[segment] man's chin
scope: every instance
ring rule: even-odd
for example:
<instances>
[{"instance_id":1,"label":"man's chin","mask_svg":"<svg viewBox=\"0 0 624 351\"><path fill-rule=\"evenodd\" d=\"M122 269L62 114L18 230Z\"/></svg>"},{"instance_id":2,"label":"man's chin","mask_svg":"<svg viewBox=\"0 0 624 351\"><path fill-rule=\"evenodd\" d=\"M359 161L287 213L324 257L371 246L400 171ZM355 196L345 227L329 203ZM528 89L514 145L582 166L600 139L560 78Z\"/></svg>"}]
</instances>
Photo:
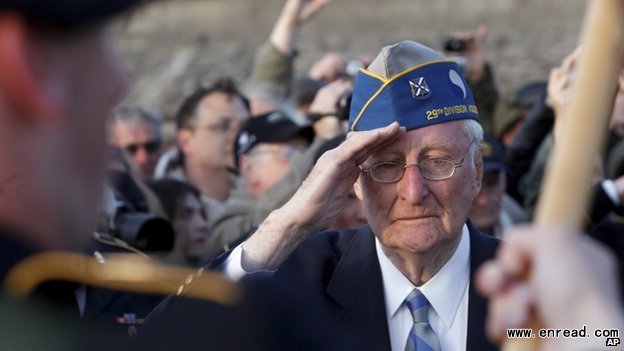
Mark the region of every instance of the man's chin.
<instances>
[{"instance_id":1,"label":"man's chin","mask_svg":"<svg viewBox=\"0 0 624 351\"><path fill-rule=\"evenodd\" d=\"M397 228L396 234L388 237L388 243L388 247L406 251L416 254L422 254L428 251L439 242L444 235L440 228L428 226L412 226L408 229L402 228Z\"/></svg>"}]
</instances>

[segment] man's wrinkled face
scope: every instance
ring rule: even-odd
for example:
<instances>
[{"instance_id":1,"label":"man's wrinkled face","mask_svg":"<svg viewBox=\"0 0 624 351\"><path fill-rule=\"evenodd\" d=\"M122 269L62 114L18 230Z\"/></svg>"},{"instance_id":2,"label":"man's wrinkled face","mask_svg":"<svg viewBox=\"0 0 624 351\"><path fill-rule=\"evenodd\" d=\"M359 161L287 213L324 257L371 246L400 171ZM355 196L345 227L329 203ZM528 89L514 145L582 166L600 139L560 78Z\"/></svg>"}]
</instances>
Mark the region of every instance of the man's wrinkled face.
<instances>
[{"instance_id":1,"label":"man's wrinkled face","mask_svg":"<svg viewBox=\"0 0 624 351\"><path fill-rule=\"evenodd\" d=\"M473 154L475 146L468 134L461 126L461 121L453 121L415 129L407 132L402 138L372 154L361 167L366 168L381 162L399 162L403 164L414 164L433 158L443 158L459 163L468 149L463 165L456 168L453 176L449 179L433 181L424 179L418 167L407 167L403 176L397 183L381 183L374 181L368 173L361 173L356 188L360 189L365 215L374 233L386 248L419 254L448 245L454 245L459 239L462 227L468 218L470 207L480 188L482 165L480 154Z\"/></svg>"},{"instance_id":2,"label":"man's wrinkled face","mask_svg":"<svg viewBox=\"0 0 624 351\"><path fill-rule=\"evenodd\" d=\"M245 165L241 171L243 176L249 184L247 190L250 195L254 197L258 197L277 183L291 170L292 161L293 155L303 153L308 146L308 142L303 137L296 137L292 139L284 142L263 143L256 145L248 154L241 156L246 160L240 162Z\"/></svg>"}]
</instances>

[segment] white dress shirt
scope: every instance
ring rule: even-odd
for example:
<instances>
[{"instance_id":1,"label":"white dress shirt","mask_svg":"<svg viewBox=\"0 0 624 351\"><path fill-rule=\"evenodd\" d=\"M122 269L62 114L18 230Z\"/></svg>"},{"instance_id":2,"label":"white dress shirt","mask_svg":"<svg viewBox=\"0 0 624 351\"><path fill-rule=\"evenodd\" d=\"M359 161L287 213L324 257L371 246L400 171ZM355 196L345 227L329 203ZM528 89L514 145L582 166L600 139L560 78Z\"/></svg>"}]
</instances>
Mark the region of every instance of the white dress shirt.
<instances>
[{"instance_id":1,"label":"white dress shirt","mask_svg":"<svg viewBox=\"0 0 624 351\"><path fill-rule=\"evenodd\" d=\"M426 283L418 288L430 303L429 313L429 323L439 339L441 351L464 351L466 347L468 312L468 290L470 270L470 244L468 227L464 225L458 247L448 262ZM404 351L409 333L413 325L413 320L408 308L404 302L406 297L415 287L391 262L384 254L376 237L376 250L381 269L382 276L389 333L392 351ZM242 267L242 247L238 245L223 264L222 269L223 274L230 279L237 281L250 272L246 272Z\"/></svg>"},{"instance_id":2,"label":"white dress shirt","mask_svg":"<svg viewBox=\"0 0 624 351\"><path fill-rule=\"evenodd\" d=\"M470 270L470 248L469 233L466 225L464 225L458 247L448 262L427 282L418 288L431 304L428 313L431 327L437 335L442 351L466 351L466 345L468 314L468 290ZM378 240L376 238L376 250L381 269L384 288L385 303L391 347L392 351L404 351L409 333L413 325L413 320L410 312L405 302L406 297L415 287L391 262L385 255Z\"/></svg>"}]
</instances>

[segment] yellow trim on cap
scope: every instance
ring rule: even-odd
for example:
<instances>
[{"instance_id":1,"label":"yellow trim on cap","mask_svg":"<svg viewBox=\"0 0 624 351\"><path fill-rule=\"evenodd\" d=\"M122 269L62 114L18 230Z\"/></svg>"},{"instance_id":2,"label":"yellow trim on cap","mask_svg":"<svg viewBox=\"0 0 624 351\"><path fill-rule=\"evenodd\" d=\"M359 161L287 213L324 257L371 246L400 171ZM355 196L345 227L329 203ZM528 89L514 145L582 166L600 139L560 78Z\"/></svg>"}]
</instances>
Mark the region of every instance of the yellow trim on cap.
<instances>
[{"instance_id":1,"label":"yellow trim on cap","mask_svg":"<svg viewBox=\"0 0 624 351\"><path fill-rule=\"evenodd\" d=\"M376 79L384 83L387 82L388 79L378 74L368 71L363 68L359 68L359 71L364 74L371 77Z\"/></svg>"},{"instance_id":2,"label":"yellow trim on cap","mask_svg":"<svg viewBox=\"0 0 624 351\"><path fill-rule=\"evenodd\" d=\"M394 81L399 78L417 69L430 65L440 63L453 63L457 61L446 59L442 60L437 60L428 62L415 66L409 68L403 71L388 79L386 79L377 74L361 69L359 70L367 75L380 80L384 82L384 83L369 99L362 108L359 113L355 119L350 131L355 131L355 128L360 119L365 111L375 98L389 85Z\"/></svg>"}]
</instances>

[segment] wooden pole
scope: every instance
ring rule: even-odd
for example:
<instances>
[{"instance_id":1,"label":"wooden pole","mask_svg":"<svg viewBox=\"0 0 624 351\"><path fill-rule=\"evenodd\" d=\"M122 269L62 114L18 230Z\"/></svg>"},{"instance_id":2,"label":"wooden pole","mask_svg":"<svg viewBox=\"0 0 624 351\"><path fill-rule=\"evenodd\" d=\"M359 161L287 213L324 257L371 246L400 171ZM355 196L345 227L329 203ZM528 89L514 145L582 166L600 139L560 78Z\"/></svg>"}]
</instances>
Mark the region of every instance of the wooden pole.
<instances>
[{"instance_id":1,"label":"wooden pole","mask_svg":"<svg viewBox=\"0 0 624 351\"><path fill-rule=\"evenodd\" d=\"M563 118L566 122L560 139L555 142L549 166L545 176L534 220L538 223L567 223L581 229L585 215L597 159L602 151L613 104L613 99L617 86L618 75L623 63L624 49L624 6L621 0L594 0L589 3L589 8L582 37L579 65L573 82L571 101L565 108Z\"/></svg>"},{"instance_id":2,"label":"wooden pole","mask_svg":"<svg viewBox=\"0 0 624 351\"><path fill-rule=\"evenodd\" d=\"M613 105L613 99L617 87L618 75L624 61L624 4L622 0L594 0L589 2L582 33L580 58L576 74L574 78L570 103L564 110L565 125L559 140L555 141L547 171L543 182L535 217L535 223L566 223L581 229L586 213L595 168L602 150ZM508 340L503 347L504 351L536 350L538 338Z\"/></svg>"}]
</instances>

